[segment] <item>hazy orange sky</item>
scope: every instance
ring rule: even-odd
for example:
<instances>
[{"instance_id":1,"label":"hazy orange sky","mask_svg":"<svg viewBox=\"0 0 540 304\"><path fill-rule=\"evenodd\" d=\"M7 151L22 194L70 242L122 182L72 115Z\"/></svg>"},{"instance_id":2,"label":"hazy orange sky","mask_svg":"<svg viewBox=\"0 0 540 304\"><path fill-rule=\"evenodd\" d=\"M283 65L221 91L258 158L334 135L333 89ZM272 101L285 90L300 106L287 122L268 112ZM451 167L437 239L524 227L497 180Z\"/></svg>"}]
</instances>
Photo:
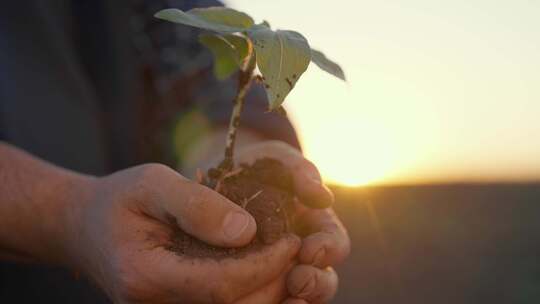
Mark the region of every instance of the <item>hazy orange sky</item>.
<instances>
[{"instance_id":1,"label":"hazy orange sky","mask_svg":"<svg viewBox=\"0 0 540 304\"><path fill-rule=\"evenodd\" d=\"M286 102L286 106L299 132L307 156L317 164L328 181L352 185L371 183L408 183L421 182L519 180L540 179L540 2L531 0L460 0L446 1L424 0L381 0L375 1L343 0L323 1L293 0L230 0L230 6L248 12L259 21L266 19L276 28L298 30L307 37L311 45L324 51L330 57L341 63L350 82L343 84L313 67L308 70Z\"/></svg>"}]
</instances>

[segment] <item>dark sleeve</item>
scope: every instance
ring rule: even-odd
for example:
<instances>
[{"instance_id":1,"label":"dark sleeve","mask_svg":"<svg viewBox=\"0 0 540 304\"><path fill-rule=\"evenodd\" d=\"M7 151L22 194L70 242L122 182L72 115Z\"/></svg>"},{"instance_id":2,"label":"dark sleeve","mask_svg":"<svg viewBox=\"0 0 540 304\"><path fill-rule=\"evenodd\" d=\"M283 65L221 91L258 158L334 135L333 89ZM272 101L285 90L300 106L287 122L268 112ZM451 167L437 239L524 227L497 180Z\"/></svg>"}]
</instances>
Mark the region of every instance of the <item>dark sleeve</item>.
<instances>
[{"instance_id":1,"label":"dark sleeve","mask_svg":"<svg viewBox=\"0 0 540 304\"><path fill-rule=\"evenodd\" d=\"M108 173L107 156L107 148L96 91L86 76L71 38L68 8L61 4L65 1L46 2L36 0L28 1L0 1L0 131L2 140L6 141L37 156L60 166L81 172L100 175ZM108 46L102 46L102 50L109 50ZM102 22L95 17L94 23Z\"/></svg>"},{"instance_id":2,"label":"dark sleeve","mask_svg":"<svg viewBox=\"0 0 540 304\"><path fill-rule=\"evenodd\" d=\"M232 108L232 104L237 86L235 76L225 81L220 81L215 78L212 72L213 60L211 54L198 41L198 36L202 31L186 26L176 25L153 18L145 20L144 16L151 16L160 9L174 7L184 10L188 10L197 7L222 6L219 1L207 0L205 1L146 1L146 7L139 7L141 36L135 41L152 72L157 92L165 99L173 99L183 107L183 113L189 113L195 108L202 111L214 127L227 125ZM242 119L242 127L254 131L267 138L281 140L299 148L299 143L294 129L288 118L272 113L267 113L267 98L263 87L257 84L252 87L247 97Z\"/></svg>"}]
</instances>

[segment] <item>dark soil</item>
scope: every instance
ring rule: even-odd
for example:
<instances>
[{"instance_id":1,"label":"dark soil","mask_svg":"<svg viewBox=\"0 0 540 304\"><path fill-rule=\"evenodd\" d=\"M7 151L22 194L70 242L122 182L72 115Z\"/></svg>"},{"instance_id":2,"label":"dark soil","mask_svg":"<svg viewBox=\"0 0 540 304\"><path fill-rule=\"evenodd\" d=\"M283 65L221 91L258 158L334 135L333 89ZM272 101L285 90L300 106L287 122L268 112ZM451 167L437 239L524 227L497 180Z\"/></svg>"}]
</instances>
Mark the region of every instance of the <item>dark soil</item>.
<instances>
[{"instance_id":1,"label":"dark soil","mask_svg":"<svg viewBox=\"0 0 540 304\"><path fill-rule=\"evenodd\" d=\"M242 164L238 170L231 171L230 175L211 187L232 201L246 209L255 218L257 225L257 231L256 236L252 242L243 248L222 248L209 245L179 230L175 234L172 245L168 249L183 256L221 258L230 257L239 257L249 252L255 251L266 245L274 243L290 230L292 218L292 208L294 199L291 173L282 163L274 159L264 158L256 161L252 166Z\"/></svg>"}]
</instances>

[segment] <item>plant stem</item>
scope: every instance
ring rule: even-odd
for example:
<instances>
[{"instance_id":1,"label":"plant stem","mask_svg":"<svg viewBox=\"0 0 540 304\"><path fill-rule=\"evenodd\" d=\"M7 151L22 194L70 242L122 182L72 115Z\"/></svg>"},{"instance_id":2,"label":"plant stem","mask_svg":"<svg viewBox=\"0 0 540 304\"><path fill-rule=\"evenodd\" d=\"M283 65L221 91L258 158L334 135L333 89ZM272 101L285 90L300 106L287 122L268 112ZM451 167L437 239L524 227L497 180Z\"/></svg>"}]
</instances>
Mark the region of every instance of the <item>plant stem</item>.
<instances>
[{"instance_id":1,"label":"plant stem","mask_svg":"<svg viewBox=\"0 0 540 304\"><path fill-rule=\"evenodd\" d=\"M234 105L229 124L224 159L218 167L218 169L222 175L230 171L234 166L234 149L238 130L240 123L240 118L243 108L246 94L248 92L252 82L256 64L254 56L250 55L246 62L245 68L240 70L239 75L237 94L233 102Z\"/></svg>"}]
</instances>

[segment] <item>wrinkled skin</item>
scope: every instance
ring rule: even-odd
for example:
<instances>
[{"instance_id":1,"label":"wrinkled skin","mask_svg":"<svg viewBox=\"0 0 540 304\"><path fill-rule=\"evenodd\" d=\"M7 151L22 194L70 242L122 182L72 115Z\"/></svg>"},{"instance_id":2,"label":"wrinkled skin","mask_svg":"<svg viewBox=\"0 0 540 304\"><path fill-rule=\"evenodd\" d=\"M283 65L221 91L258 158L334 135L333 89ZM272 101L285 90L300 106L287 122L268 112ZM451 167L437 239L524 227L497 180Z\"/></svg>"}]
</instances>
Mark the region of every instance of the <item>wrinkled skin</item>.
<instances>
[{"instance_id":1,"label":"wrinkled skin","mask_svg":"<svg viewBox=\"0 0 540 304\"><path fill-rule=\"evenodd\" d=\"M293 175L295 191L300 201L296 203L297 215L295 233L302 236L302 245L297 257L297 262L288 275L285 281L289 294L284 303L291 304L316 303L326 303L334 297L338 286L338 277L332 267L342 262L350 254L350 241L346 230L331 208L334 201L334 197L331 191L322 183L320 175L315 165L304 158L298 150L282 142L276 141L268 141L245 147L238 151L237 162L242 163L252 163L257 159L267 157L278 159L291 169Z\"/></svg>"},{"instance_id":2,"label":"wrinkled skin","mask_svg":"<svg viewBox=\"0 0 540 304\"><path fill-rule=\"evenodd\" d=\"M330 267L340 262L348 255L350 246L347 233L331 209L321 209L332 205L333 196L322 183L317 169L296 150L280 142L271 141L245 147L238 152L238 162L251 162L260 157L272 157L280 160L294 172L295 189L300 200L297 204L299 219L298 236L290 235L256 253L251 253L242 258L211 259L179 256L167 249L175 224L188 233L210 244L226 247L242 246L250 242L256 231L255 221L246 211L212 190L191 181L165 166L152 164L131 168L106 177L91 180L81 201L74 213L78 228L73 230L70 251L76 266L103 288L116 303L325 303L333 297L337 289L337 275Z\"/></svg>"}]
</instances>

